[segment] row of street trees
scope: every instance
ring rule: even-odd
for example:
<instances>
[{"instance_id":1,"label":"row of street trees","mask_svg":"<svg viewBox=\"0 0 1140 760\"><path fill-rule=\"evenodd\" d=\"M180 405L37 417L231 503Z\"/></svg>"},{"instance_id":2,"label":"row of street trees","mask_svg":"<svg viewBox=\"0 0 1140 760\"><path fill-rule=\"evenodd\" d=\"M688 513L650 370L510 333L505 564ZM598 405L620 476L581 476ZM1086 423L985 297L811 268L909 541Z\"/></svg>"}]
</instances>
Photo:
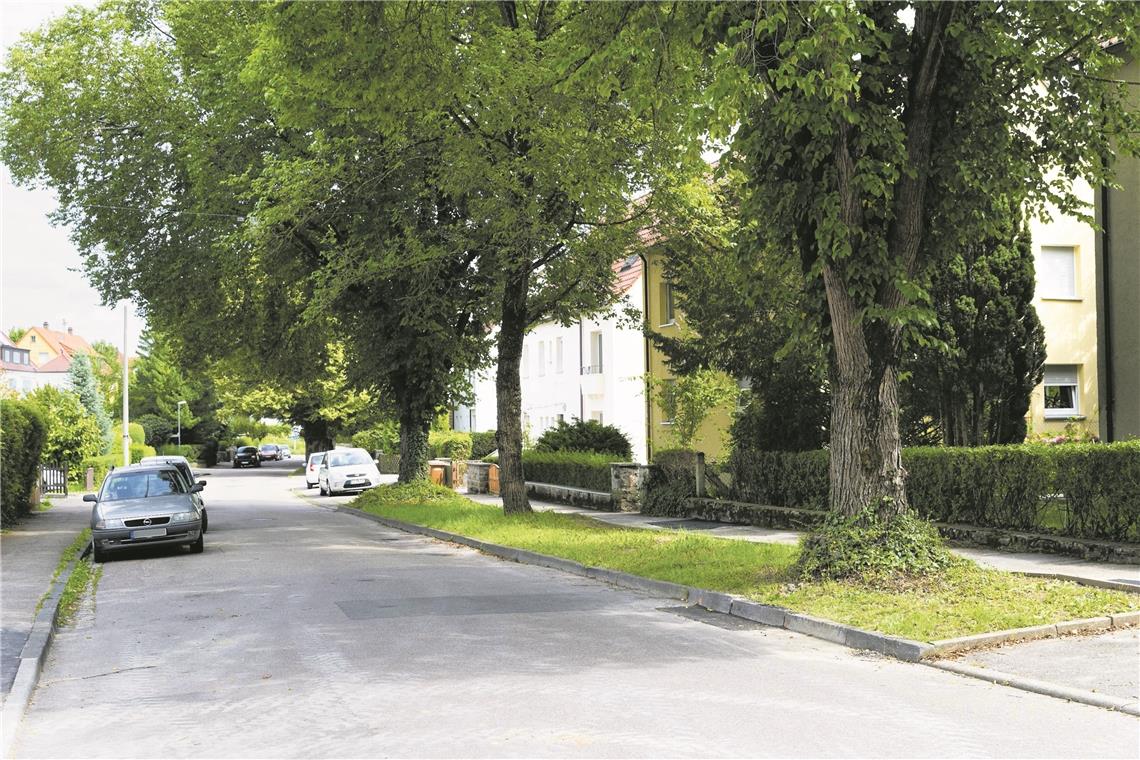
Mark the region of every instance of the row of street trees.
<instances>
[{"instance_id":1,"label":"row of street trees","mask_svg":"<svg viewBox=\"0 0 1140 760\"><path fill-rule=\"evenodd\" d=\"M884 520L907 509L900 455L899 372L936 320L934 266L988 240L1009 240L1010 208L1080 210L1069 179L1110 180L1112 151L1137 151L1137 114L1126 112L1106 40L1136 45L1140 10L1128 4L850 3L216 3L134 0L75 10L15 46L1 82L3 156L18 181L48 183L60 196L59 219L72 228L88 274L108 299L132 297L157 329L180 337L189 355L224 365L251 387L270 384L303 403L343 350L345 378L400 419L403 480L424 474L426 433L436 410L454 399L495 342L501 479L506 512L528 511L522 476L519 365L525 331L541 321L574 318L610 305L612 263L636 247L639 227L675 224L675 245L696 229L682 222L702 217L703 148L710 137L730 146L720 167L740 177L732 189L733 230L709 228L742 263L731 277L757 322L738 327L753 351L792 362L768 367L773 382L801 370L820 376L829 396L802 401L829 410L833 509L851 515L872 504ZM965 439L992 423L953 415ZM298 405L292 417L316 431L321 418ZM764 306L774 283L788 283L777 309ZM982 408L992 392L977 383Z\"/></svg>"}]
</instances>

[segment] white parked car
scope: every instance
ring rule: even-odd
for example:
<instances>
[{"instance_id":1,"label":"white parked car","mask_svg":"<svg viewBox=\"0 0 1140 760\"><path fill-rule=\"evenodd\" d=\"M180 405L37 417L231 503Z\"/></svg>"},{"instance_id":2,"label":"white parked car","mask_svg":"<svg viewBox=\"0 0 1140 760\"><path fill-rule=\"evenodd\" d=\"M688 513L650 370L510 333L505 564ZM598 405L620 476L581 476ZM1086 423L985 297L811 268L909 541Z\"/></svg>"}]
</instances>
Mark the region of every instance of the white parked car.
<instances>
[{"instance_id":1,"label":"white parked car","mask_svg":"<svg viewBox=\"0 0 1140 760\"><path fill-rule=\"evenodd\" d=\"M323 462L327 452L316 452L308 455L305 471L306 484L308 488L317 487L318 483L318 472L320 467Z\"/></svg>"},{"instance_id":2,"label":"white parked car","mask_svg":"<svg viewBox=\"0 0 1140 760\"><path fill-rule=\"evenodd\" d=\"M380 484L380 473L375 463L366 450L359 448L340 448L328 451L318 470L318 485L321 495L333 495L344 492L362 491Z\"/></svg>"}]
</instances>

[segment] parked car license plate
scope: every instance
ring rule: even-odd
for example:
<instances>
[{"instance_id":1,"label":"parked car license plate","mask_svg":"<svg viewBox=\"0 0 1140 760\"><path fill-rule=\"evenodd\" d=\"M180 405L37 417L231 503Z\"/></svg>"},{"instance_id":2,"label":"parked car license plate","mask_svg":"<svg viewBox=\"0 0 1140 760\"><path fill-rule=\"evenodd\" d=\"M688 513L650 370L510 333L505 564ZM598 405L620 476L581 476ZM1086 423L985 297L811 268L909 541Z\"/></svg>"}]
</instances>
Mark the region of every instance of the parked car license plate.
<instances>
[{"instance_id":1,"label":"parked car license plate","mask_svg":"<svg viewBox=\"0 0 1140 760\"><path fill-rule=\"evenodd\" d=\"M147 529L134 530L131 535L133 539L156 537L167 535L167 528L151 528Z\"/></svg>"},{"instance_id":2,"label":"parked car license plate","mask_svg":"<svg viewBox=\"0 0 1140 760\"><path fill-rule=\"evenodd\" d=\"M357 486L361 486L368 485L369 481L366 479L357 479L355 480L348 480L344 483L346 487Z\"/></svg>"}]
</instances>

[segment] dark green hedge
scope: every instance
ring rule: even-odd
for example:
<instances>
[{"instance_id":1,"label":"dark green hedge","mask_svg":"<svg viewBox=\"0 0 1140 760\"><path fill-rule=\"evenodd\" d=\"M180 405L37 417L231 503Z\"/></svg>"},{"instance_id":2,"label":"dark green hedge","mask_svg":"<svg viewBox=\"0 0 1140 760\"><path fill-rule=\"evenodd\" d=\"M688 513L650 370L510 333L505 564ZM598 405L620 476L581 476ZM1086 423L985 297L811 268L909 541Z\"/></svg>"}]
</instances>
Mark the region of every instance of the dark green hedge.
<instances>
[{"instance_id":1,"label":"dark green hedge","mask_svg":"<svg viewBox=\"0 0 1140 760\"><path fill-rule=\"evenodd\" d=\"M646 501L642 510L646 514L675 517L687 517L687 510L685 500L696 495L695 467L696 455L693 451L682 449L671 449L655 452L648 475Z\"/></svg>"},{"instance_id":2,"label":"dark green hedge","mask_svg":"<svg viewBox=\"0 0 1140 760\"><path fill-rule=\"evenodd\" d=\"M0 499L2 503L2 521L7 524L30 511L32 493L39 476L41 455L47 436L46 424L34 404L20 400L2 400L0 404L0 483Z\"/></svg>"},{"instance_id":3,"label":"dark green hedge","mask_svg":"<svg viewBox=\"0 0 1140 760\"><path fill-rule=\"evenodd\" d=\"M537 482L578 488L609 493L611 489L610 463L614 461L612 456L601 454L578 452L541 452L531 450L523 452L523 465L525 479L529 482ZM497 462L497 457L484 457L484 461Z\"/></svg>"},{"instance_id":4,"label":"dark green hedge","mask_svg":"<svg viewBox=\"0 0 1140 760\"><path fill-rule=\"evenodd\" d=\"M472 437L470 433L451 431L430 431L428 445L428 456L432 459L448 459L469 460L472 455Z\"/></svg>"},{"instance_id":5,"label":"dark green hedge","mask_svg":"<svg viewBox=\"0 0 1140 760\"><path fill-rule=\"evenodd\" d=\"M1140 541L1140 441L1107 444L1029 445L968 448L946 447L907 448L903 452L903 462L908 472L908 496L912 507L922 516L934 521L1037 532L1056 533L1083 538ZM735 500L779 506L826 509L829 491L828 452L768 452L737 449L730 462Z\"/></svg>"},{"instance_id":6,"label":"dark green hedge","mask_svg":"<svg viewBox=\"0 0 1140 760\"><path fill-rule=\"evenodd\" d=\"M488 456L497 449L497 430L472 433L472 452L471 457L474 459L482 459Z\"/></svg>"}]
</instances>

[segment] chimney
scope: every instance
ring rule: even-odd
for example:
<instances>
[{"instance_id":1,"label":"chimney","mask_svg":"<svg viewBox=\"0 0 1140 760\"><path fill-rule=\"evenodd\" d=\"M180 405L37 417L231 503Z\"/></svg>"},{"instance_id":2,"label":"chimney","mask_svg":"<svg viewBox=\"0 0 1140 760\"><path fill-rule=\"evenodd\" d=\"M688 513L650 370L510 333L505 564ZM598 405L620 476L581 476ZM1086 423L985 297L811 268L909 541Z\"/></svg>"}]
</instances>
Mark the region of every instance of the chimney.
<instances>
[{"instance_id":1,"label":"chimney","mask_svg":"<svg viewBox=\"0 0 1140 760\"><path fill-rule=\"evenodd\" d=\"M49 323L46 321L43 322L43 327L45 330L49 328Z\"/></svg>"},{"instance_id":2,"label":"chimney","mask_svg":"<svg viewBox=\"0 0 1140 760\"><path fill-rule=\"evenodd\" d=\"M73 328L70 326L68 326L67 331L68 335L72 335L73 333Z\"/></svg>"}]
</instances>

